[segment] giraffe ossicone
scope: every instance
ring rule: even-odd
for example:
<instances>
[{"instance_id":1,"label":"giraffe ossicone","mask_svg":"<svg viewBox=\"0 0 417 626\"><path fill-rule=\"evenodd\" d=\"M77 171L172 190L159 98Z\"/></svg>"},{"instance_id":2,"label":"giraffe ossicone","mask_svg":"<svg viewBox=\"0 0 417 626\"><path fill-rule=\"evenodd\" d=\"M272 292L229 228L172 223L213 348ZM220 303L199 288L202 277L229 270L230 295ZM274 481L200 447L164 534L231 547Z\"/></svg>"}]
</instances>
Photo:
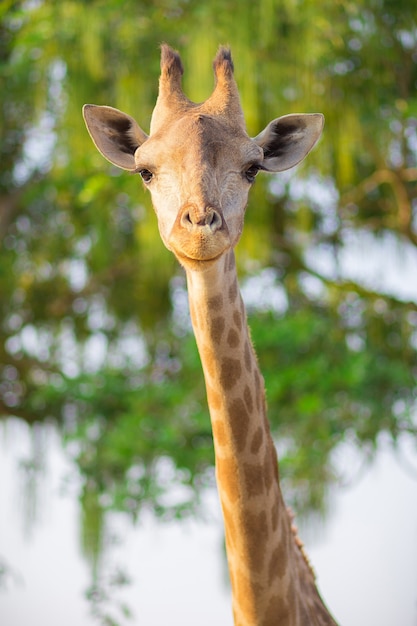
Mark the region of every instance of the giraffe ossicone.
<instances>
[{"instance_id":1,"label":"giraffe ossicone","mask_svg":"<svg viewBox=\"0 0 417 626\"><path fill-rule=\"evenodd\" d=\"M245 308L239 291L233 250L241 235L249 190L259 171L276 172L292 168L309 153L321 135L325 118L320 114L290 114L273 120L254 139L247 135L229 48L220 47L214 61L215 87L208 99L198 104L190 101L182 91L181 80L183 69L179 54L164 43L162 50L158 99L152 116L149 135L130 116L109 106L85 105L83 111L86 124L94 143L103 156L118 167L139 174L150 192L163 242L175 255L186 271L192 323L205 378L215 451L217 484L223 512L228 563L232 588L234 621L236 626L279 626L336 625L317 591L312 571L292 527L292 519L285 506L280 487L277 458L267 419L264 386L247 325Z\"/></svg>"}]
</instances>

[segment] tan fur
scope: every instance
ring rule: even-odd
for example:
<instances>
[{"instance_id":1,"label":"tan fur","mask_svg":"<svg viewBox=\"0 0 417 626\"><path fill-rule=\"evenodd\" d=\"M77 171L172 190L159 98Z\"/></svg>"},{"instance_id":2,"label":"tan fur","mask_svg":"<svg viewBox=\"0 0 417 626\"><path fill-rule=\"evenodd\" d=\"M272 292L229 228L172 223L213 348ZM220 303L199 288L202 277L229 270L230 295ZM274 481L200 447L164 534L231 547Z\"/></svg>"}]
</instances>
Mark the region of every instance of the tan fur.
<instances>
[{"instance_id":1,"label":"tan fur","mask_svg":"<svg viewBox=\"0 0 417 626\"><path fill-rule=\"evenodd\" d=\"M311 150L321 133L324 119L318 114L285 116L273 121L253 140L246 132L229 50L221 47L214 62L216 84L212 95L202 104L191 103L182 92L181 81L183 70L179 54L163 45L159 94L148 137L132 118L107 107L85 106L84 115L90 133L97 147L110 161L123 168L140 173L151 193L163 242L176 256L186 271L192 322L204 372L215 447L217 481L224 519L228 562L233 595L235 626L323 626L336 624L319 597L312 571L284 503L279 482L277 457L266 414L264 385L248 330L244 305L239 293L233 249L241 234L249 189L258 170L277 171L294 166Z\"/></svg>"}]
</instances>

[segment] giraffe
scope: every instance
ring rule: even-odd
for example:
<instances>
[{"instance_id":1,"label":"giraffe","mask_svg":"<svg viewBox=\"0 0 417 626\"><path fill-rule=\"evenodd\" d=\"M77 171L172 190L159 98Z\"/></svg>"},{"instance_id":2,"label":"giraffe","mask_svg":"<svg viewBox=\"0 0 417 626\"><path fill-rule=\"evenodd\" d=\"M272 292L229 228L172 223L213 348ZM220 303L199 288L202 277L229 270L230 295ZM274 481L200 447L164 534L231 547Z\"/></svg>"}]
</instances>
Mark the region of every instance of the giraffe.
<instances>
[{"instance_id":1,"label":"giraffe","mask_svg":"<svg viewBox=\"0 0 417 626\"><path fill-rule=\"evenodd\" d=\"M109 106L84 105L83 112L87 128L96 147L114 165L139 175L150 192L162 241L175 255L186 273L191 319L204 374L215 452L217 485L223 514L227 556L232 592L234 626L320 626L336 624L319 595L312 570L292 524L292 517L285 505L280 487L277 456L267 419L264 384L248 329L245 309L238 285L234 249L241 235L249 190L259 171L276 172L293 167L307 155L321 135L325 118L320 114L291 114L272 120L254 140L247 135L230 50L220 46L214 61L215 87L209 98L200 105L190 101L181 89L183 69L179 54L165 43L161 47L161 69L158 98L152 115L149 136L132 117Z\"/></svg>"}]
</instances>

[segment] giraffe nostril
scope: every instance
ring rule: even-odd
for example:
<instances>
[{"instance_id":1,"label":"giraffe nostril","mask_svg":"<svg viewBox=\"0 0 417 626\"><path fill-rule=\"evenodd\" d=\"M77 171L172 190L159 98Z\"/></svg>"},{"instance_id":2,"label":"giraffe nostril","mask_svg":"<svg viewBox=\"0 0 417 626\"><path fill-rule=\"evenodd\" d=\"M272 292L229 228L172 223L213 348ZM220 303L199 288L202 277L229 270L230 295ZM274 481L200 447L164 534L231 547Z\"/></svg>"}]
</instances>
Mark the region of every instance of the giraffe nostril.
<instances>
[{"instance_id":1,"label":"giraffe nostril","mask_svg":"<svg viewBox=\"0 0 417 626\"><path fill-rule=\"evenodd\" d=\"M180 219L180 223L182 227L189 231L197 231L202 228L208 228L213 233L222 228L223 220L219 211L211 207L207 208L202 212L198 211L198 209L189 206L184 209Z\"/></svg>"},{"instance_id":2,"label":"giraffe nostril","mask_svg":"<svg viewBox=\"0 0 417 626\"><path fill-rule=\"evenodd\" d=\"M206 225L209 226L213 233L214 232L220 229L222 225L222 218L218 211L215 210L215 209L211 209L207 212L206 217Z\"/></svg>"},{"instance_id":3,"label":"giraffe nostril","mask_svg":"<svg viewBox=\"0 0 417 626\"><path fill-rule=\"evenodd\" d=\"M188 229L193 226L193 221L190 212L190 210L185 210L182 215L181 218L181 224Z\"/></svg>"}]
</instances>

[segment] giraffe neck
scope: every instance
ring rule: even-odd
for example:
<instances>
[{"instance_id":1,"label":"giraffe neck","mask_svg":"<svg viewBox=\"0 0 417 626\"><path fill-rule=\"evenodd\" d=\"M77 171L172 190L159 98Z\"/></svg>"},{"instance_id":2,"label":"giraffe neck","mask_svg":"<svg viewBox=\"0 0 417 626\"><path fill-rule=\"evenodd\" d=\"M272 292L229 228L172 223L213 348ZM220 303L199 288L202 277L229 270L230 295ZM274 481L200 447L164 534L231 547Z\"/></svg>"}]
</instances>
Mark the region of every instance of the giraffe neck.
<instances>
[{"instance_id":1,"label":"giraffe neck","mask_svg":"<svg viewBox=\"0 0 417 626\"><path fill-rule=\"evenodd\" d=\"M204 373L213 432L218 489L224 518L227 556L232 589L235 624L241 626L270 626L280 624L295 626L311 624L334 624L321 602L311 572L295 542L290 520L280 491L276 451L270 433L266 412L264 386L250 338L244 305L239 291L233 250L203 271L187 270L187 278L191 318ZM310 620L310 608L305 598L313 594L312 611L322 610L324 621Z\"/></svg>"}]
</instances>

